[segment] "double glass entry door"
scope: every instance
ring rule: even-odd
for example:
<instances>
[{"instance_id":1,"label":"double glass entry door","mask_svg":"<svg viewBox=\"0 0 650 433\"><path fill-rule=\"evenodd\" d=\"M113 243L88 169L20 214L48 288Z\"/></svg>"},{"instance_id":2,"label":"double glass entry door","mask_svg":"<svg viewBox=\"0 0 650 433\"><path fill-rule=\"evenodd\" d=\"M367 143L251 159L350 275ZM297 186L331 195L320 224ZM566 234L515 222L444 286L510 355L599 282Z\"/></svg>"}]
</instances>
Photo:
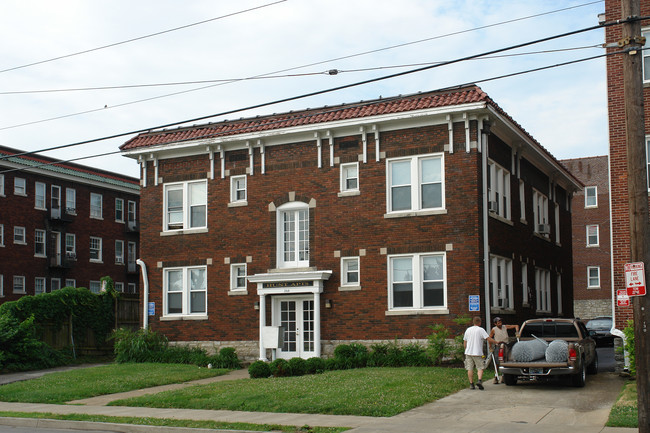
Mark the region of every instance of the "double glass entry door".
<instances>
[{"instance_id":1,"label":"double glass entry door","mask_svg":"<svg viewBox=\"0 0 650 433\"><path fill-rule=\"evenodd\" d=\"M284 343L277 356L285 359L289 359L295 357L307 358L315 356L314 325L314 303L313 299L303 299L285 298L278 302L279 325L284 329Z\"/></svg>"}]
</instances>

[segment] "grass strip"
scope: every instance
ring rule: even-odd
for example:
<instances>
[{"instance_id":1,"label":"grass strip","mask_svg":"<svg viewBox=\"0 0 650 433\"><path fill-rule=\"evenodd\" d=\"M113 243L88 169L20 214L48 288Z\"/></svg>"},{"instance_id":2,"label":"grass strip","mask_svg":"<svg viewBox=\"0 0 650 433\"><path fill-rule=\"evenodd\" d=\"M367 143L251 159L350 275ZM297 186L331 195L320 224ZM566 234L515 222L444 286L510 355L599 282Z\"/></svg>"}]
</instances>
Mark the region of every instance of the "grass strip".
<instances>
[{"instance_id":1,"label":"grass strip","mask_svg":"<svg viewBox=\"0 0 650 433\"><path fill-rule=\"evenodd\" d=\"M194 365L176 364L135 363L131 364L116 364L48 374L39 378L7 384L0 386L0 401L62 404L69 401L103 395L129 391L144 388L201 379L225 374L229 370L200 368Z\"/></svg>"},{"instance_id":2,"label":"grass strip","mask_svg":"<svg viewBox=\"0 0 650 433\"><path fill-rule=\"evenodd\" d=\"M299 432L322 433L338 433L350 429L345 427L326 427L296 426L286 426L271 424L229 423L225 422L185 420L160 418L117 417L98 415L72 414L36 413L12 412L0 412L0 417L25 418L45 419L75 421L96 422L123 424L172 427L196 428L230 430L267 431L278 431L290 433Z\"/></svg>"},{"instance_id":3,"label":"grass strip","mask_svg":"<svg viewBox=\"0 0 650 433\"><path fill-rule=\"evenodd\" d=\"M638 428L638 408L637 389L636 382L632 381L628 381L624 386L622 391L618 398L617 402L612 407L606 426L609 427L619 427Z\"/></svg>"},{"instance_id":4,"label":"grass strip","mask_svg":"<svg viewBox=\"0 0 650 433\"><path fill-rule=\"evenodd\" d=\"M383 367L333 371L326 372L322 374L283 378L247 379L196 386L112 402L111 405L146 407L270 412L281 413L305 413L343 415L357 415L381 417L390 417L454 393L467 386L467 373L463 369L420 367L387 368ZM490 377L487 373L486 380Z\"/></svg>"}]
</instances>

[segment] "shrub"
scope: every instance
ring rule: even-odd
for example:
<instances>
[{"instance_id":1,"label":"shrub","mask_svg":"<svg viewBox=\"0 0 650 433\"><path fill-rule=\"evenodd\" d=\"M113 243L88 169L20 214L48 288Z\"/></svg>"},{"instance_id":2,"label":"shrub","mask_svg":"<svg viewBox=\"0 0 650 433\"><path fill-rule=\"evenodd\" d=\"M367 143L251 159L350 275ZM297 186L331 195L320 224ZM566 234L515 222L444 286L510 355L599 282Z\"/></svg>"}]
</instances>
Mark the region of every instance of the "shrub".
<instances>
[{"instance_id":1,"label":"shrub","mask_svg":"<svg viewBox=\"0 0 650 433\"><path fill-rule=\"evenodd\" d=\"M342 344L336 347L334 351L334 357L338 360L339 368L341 369L362 368L366 366L368 361L369 356L367 347L359 343L352 343L348 344Z\"/></svg>"},{"instance_id":2,"label":"shrub","mask_svg":"<svg viewBox=\"0 0 650 433\"><path fill-rule=\"evenodd\" d=\"M274 377L287 377L292 375L291 371L290 366L287 360L279 358L271 362L270 367L271 372Z\"/></svg>"},{"instance_id":3,"label":"shrub","mask_svg":"<svg viewBox=\"0 0 650 433\"><path fill-rule=\"evenodd\" d=\"M250 365L248 369L249 374L251 378L267 378L271 376L271 369L268 363L260 360L257 360Z\"/></svg>"},{"instance_id":4,"label":"shrub","mask_svg":"<svg viewBox=\"0 0 650 433\"><path fill-rule=\"evenodd\" d=\"M112 338L115 340L114 345L114 350L116 357L116 362L120 363L133 362L165 362L163 353L168 347L168 339L163 335L147 329L141 329L134 331L125 328L114 331Z\"/></svg>"},{"instance_id":5,"label":"shrub","mask_svg":"<svg viewBox=\"0 0 650 433\"><path fill-rule=\"evenodd\" d=\"M52 349L46 344L35 338L35 329L33 316L25 320L21 321L9 315L2 315L0 318L0 370L22 371L47 368L63 364L65 363L66 359L63 354Z\"/></svg>"},{"instance_id":6,"label":"shrub","mask_svg":"<svg viewBox=\"0 0 650 433\"><path fill-rule=\"evenodd\" d=\"M441 364L442 360L450 355L452 351L452 349L447 341L450 335L449 329L443 324L429 325L429 327L433 332L427 337L429 342L427 351L435 366Z\"/></svg>"},{"instance_id":7,"label":"shrub","mask_svg":"<svg viewBox=\"0 0 650 433\"><path fill-rule=\"evenodd\" d=\"M329 358L325 360L325 369L328 371L343 369L341 366L340 361L338 358Z\"/></svg>"},{"instance_id":8,"label":"shrub","mask_svg":"<svg viewBox=\"0 0 650 433\"><path fill-rule=\"evenodd\" d=\"M371 351L368 359L367 366L374 367L380 367L388 365L388 355L390 344L388 343L377 343L372 345L371 346Z\"/></svg>"},{"instance_id":9,"label":"shrub","mask_svg":"<svg viewBox=\"0 0 650 433\"><path fill-rule=\"evenodd\" d=\"M301 376L307 373L307 365L306 360L298 357L294 357L289 360L289 367L292 376Z\"/></svg>"},{"instance_id":10,"label":"shrub","mask_svg":"<svg viewBox=\"0 0 650 433\"><path fill-rule=\"evenodd\" d=\"M237 356L234 348L229 347L225 347L220 349L219 354L207 358L207 363L211 364L215 368L241 369L241 363Z\"/></svg>"},{"instance_id":11,"label":"shrub","mask_svg":"<svg viewBox=\"0 0 650 433\"><path fill-rule=\"evenodd\" d=\"M318 374L323 373L326 369L326 361L319 357L313 357L306 360L306 374Z\"/></svg>"},{"instance_id":12,"label":"shrub","mask_svg":"<svg viewBox=\"0 0 650 433\"><path fill-rule=\"evenodd\" d=\"M416 343L412 343L407 345L402 348L403 357L403 361L405 366L411 366L415 367L420 366L426 366L431 365L431 361L426 352L426 348Z\"/></svg>"}]
</instances>

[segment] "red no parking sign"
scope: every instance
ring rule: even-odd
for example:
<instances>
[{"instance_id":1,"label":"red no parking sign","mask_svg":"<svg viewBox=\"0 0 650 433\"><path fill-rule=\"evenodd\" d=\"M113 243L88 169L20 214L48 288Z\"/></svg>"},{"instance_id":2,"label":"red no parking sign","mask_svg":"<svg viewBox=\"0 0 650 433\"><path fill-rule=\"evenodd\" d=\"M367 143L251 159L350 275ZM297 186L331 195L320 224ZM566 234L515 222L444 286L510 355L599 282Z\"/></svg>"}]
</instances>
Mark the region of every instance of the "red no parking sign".
<instances>
[{"instance_id":1,"label":"red no parking sign","mask_svg":"<svg viewBox=\"0 0 650 433\"><path fill-rule=\"evenodd\" d=\"M625 269L626 290L628 296L642 296L646 294L646 287L644 266L644 262L638 262L636 263L628 263L624 265Z\"/></svg>"}]
</instances>

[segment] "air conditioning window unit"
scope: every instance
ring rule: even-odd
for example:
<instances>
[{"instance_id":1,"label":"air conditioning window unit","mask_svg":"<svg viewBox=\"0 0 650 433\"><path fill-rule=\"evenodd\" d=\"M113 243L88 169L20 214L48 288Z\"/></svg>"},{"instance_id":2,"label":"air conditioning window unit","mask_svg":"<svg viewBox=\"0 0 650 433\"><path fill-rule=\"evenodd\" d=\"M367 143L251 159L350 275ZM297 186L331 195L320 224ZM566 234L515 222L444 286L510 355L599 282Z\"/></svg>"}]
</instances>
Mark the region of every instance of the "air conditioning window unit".
<instances>
[{"instance_id":1,"label":"air conditioning window unit","mask_svg":"<svg viewBox=\"0 0 650 433\"><path fill-rule=\"evenodd\" d=\"M124 264L124 259L121 257L116 257L115 262L117 264Z\"/></svg>"},{"instance_id":2,"label":"air conditioning window unit","mask_svg":"<svg viewBox=\"0 0 650 433\"><path fill-rule=\"evenodd\" d=\"M66 258L72 260L76 260L76 253L72 252L66 252Z\"/></svg>"},{"instance_id":3,"label":"air conditioning window unit","mask_svg":"<svg viewBox=\"0 0 650 433\"><path fill-rule=\"evenodd\" d=\"M550 225L546 224L538 224L537 231L539 233L545 235L550 233Z\"/></svg>"},{"instance_id":4,"label":"air conditioning window unit","mask_svg":"<svg viewBox=\"0 0 650 433\"><path fill-rule=\"evenodd\" d=\"M496 201L489 201L488 204L488 208L490 212L498 213L498 202Z\"/></svg>"}]
</instances>

